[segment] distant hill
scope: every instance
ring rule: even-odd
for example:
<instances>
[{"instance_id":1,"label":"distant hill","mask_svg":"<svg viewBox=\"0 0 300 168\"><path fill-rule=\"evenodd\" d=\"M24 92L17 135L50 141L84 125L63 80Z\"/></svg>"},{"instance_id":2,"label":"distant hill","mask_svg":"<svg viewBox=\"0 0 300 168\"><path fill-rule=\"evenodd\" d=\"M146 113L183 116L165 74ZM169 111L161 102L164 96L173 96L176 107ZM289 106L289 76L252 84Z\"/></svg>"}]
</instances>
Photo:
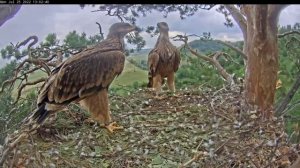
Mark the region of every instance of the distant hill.
<instances>
[{"instance_id":1,"label":"distant hill","mask_svg":"<svg viewBox=\"0 0 300 168\"><path fill-rule=\"evenodd\" d=\"M190 47L199 51L203 52L203 53L219 51L223 49L224 47L223 45L218 43L215 41L205 41L199 40L196 40L189 42Z\"/></svg>"},{"instance_id":2,"label":"distant hill","mask_svg":"<svg viewBox=\"0 0 300 168\"><path fill-rule=\"evenodd\" d=\"M212 52L221 51L224 47L225 49L225 46L221 44L216 41L213 40L209 41L198 40L194 40L194 41L189 42L190 47L194 49L203 53ZM239 46L242 45L242 41L238 41L237 42L233 42L231 43L235 46ZM181 45L180 49L182 47Z\"/></svg>"},{"instance_id":3,"label":"distant hill","mask_svg":"<svg viewBox=\"0 0 300 168\"><path fill-rule=\"evenodd\" d=\"M189 43L189 44L191 47L192 48L203 53L212 52L221 51L225 46L213 40L209 41L195 40L190 42ZM131 55L127 58L135 60L137 62L147 61L148 53L152 50L150 49L143 49L137 52L131 53L129 54ZM238 46L236 45L241 45L242 42L240 41L236 41L238 42L233 42L233 45ZM177 48L180 48L184 46L181 46Z\"/></svg>"}]
</instances>

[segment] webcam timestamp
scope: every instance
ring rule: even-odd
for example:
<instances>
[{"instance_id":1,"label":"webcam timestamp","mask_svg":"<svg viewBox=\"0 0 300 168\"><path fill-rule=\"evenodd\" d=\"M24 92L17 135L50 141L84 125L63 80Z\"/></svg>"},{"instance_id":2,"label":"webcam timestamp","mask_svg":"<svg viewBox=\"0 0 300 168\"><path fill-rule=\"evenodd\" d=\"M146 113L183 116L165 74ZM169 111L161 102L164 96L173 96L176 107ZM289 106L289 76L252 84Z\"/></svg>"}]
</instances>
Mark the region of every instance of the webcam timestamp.
<instances>
[{"instance_id":1,"label":"webcam timestamp","mask_svg":"<svg viewBox=\"0 0 300 168\"><path fill-rule=\"evenodd\" d=\"M49 4L49 0L9 0L8 3L9 4Z\"/></svg>"}]
</instances>

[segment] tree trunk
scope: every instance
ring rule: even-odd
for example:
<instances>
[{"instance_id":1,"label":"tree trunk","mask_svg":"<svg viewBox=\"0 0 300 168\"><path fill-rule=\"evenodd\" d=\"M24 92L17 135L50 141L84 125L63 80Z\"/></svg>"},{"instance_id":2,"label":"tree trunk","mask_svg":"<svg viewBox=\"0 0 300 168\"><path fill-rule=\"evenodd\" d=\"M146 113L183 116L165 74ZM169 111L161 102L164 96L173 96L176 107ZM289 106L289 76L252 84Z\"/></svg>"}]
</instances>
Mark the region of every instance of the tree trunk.
<instances>
[{"instance_id":1,"label":"tree trunk","mask_svg":"<svg viewBox=\"0 0 300 168\"><path fill-rule=\"evenodd\" d=\"M278 30L277 26L279 13L279 9L275 11L274 5L246 5L245 9L245 13L247 18L247 32L246 47L244 51L248 58L246 67L245 78L245 94L246 100L249 104L253 105L257 105L261 111L264 118L268 118L272 116L273 106L275 96L275 92L277 77L277 73L279 68L278 59L278 55L277 34Z\"/></svg>"},{"instance_id":2,"label":"tree trunk","mask_svg":"<svg viewBox=\"0 0 300 168\"><path fill-rule=\"evenodd\" d=\"M18 12L21 7L21 5L8 5L4 4L6 5L0 5L0 27L8 20L14 17L14 15Z\"/></svg>"},{"instance_id":3,"label":"tree trunk","mask_svg":"<svg viewBox=\"0 0 300 168\"><path fill-rule=\"evenodd\" d=\"M293 163L294 164L289 167L290 168L299 168L300 166L300 157L298 155L298 159Z\"/></svg>"}]
</instances>

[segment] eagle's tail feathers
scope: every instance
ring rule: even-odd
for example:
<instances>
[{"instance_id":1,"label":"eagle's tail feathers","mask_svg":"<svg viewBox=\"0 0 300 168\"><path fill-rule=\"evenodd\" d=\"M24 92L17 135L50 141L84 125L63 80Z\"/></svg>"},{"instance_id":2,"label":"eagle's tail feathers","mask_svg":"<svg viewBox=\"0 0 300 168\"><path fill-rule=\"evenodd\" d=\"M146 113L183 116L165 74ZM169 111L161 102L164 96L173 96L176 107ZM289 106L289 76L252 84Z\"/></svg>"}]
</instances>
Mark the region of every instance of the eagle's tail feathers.
<instances>
[{"instance_id":1,"label":"eagle's tail feathers","mask_svg":"<svg viewBox=\"0 0 300 168\"><path fill-rule=\"evenodd\" d=\"M44 107L46 107L46 103L45 103L41 105L35 110L34 116L33 114L33 119L37 121L38 124L41 124L47 117L50 113L50 111L49 111Z\"/></svg>"}]
</instances>

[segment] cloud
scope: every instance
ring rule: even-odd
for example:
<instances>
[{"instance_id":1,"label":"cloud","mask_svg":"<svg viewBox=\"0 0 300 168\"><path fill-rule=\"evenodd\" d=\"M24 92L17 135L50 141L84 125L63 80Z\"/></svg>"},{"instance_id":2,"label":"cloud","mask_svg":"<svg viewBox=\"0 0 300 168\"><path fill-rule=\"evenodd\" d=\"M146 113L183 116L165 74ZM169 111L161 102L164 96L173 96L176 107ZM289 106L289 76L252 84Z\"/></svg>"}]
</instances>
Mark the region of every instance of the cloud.
<instances>
[{"instance_id":1,"label":"cloud","mask_svg":"<svg viewBox=\"0 0 300 168\"><path fill-rule=\"evenodd\" d=\"M54 12L62 12L56 6L52 5L47 6L35 5L23 5L19 12L17 13L15 17L11 19L11 21L6 24L2 25L4 26L0 28L0 39L1 37L0 45L1 47L8 44L11 42L15 43L23 40L27 37L33 35L37 35L40 39L44 37L48 33L52 32L52 26L54 21L52 17Z\"/></svg>"},{"instance_id":2,"label":"cloud","mask_svg":"<svg viewBox=\"0 0 300 168\"><path fill-rule=\"evenodd\" d=\"M300 14L299 9L300 11L300 5L298 4L296 5L291 5L285 8L281 13L279 17L279 24L282 25L288 25L288 24L292 25L296 23L297 21L299 24L300 20Z\"/></svg>"},{"instance_id":3,"label":"cloud","mask_svg":"<svg viewBox=\"0 0 300 168\"><path fill-rule=\"evenodd\" d=\"M78 32L84 32L88 35L94 35L99 33L99 29L97 24L95 23L97 22L101 23L102 31L105 35L108 33L109 26L116 22L120 21L116 18L111 17L110 19L102 13L96 12L91 12L91 11L96 9L88 6L83 9L82 9L78 6L70 5L68 6L64 6L64 8L69 9L73 8L72 9L74 10L69 10L62 15L60 13L56 13L54 16L54 20L56 21L54 24L54 29L57 34L59 38L63 39L66 35L68 33L71 31L75 30Z\"/></svg>"},{"instance_id":4,"label":"cloud","mask_svg":"<svg viewBox=\"0 0 300 168\"><path fill-rule=\"evenodd\" d=\"M39 37L40 41L45 38L48 33L56 33L61 40L66 36L68 32L75 30L80 33L84 32L88 35L93 35L99 33L98 27L95 22L101 23L104 34L106 35L109 27L111 24L120 21L116 18L107 16L102 12L90 12L98 8L89 6L82 9L77 5L23 5L19 12L16 15L16 16L4 24L0 29L0 49L11 42L15 43L23 40L31 35L36 35ZM204 32L211 32L213 38L236 41L237 40L242 40L242 33L236 23L233 28L228 28L223 25L225 20L223 15L215 11L216 7L208 11L200 9L195 15L182 20L180 18L177 12L170 13L168 17L164 18L160 12L156 12L154 11L146 17L139 17L136 24L146 27L150 25L156 26L157 22L164 21L168 23L170 28L170 34L175 33L197 34L200 35ZM279 18L279 25L293 24L300 21L300 5L291 5L283 10ZM153 47L158 37L151 38L147 33L143 32L142 35L146 41L146 47L149 48ZM173 42L177 45L181 42Z\"/></svg>"}]
</instances>

